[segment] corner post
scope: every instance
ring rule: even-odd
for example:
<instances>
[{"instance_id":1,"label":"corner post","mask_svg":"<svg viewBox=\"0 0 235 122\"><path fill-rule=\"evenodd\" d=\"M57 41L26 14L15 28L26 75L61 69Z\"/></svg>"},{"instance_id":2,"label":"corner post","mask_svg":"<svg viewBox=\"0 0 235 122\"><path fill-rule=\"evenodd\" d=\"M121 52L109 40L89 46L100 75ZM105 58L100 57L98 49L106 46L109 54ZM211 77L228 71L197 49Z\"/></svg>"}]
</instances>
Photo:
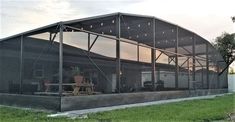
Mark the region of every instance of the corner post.
<instances>
[{"instance_id":1,"label":"corner post","mask_svg":"<svg viewBox=\"0 0 235 122\"><path fill-rule=\"evenodd\" d=\"M195 56L195 43L196 45L195 37L195 33L193 36L193 45L192 49L193 57L193 64L192 67L193 65L192 70L193 75L192 73L193 77L192 78L194 82L196 80L195 75L195 67L196 63Z\"/></svg>"},{"instance_id":2,"label":"corner post","mask_svg":"<svg viewBox=\"0 0 235 122\"><path fill-rule=\"evenodd\" d=\"M121 78L121 68L120 53L120 43L121 31L120 26L121 28L120 23L121 25L120 20L120 15L121 17L120 12L116 18L116 39L117 37L116 44L116 76L117 90L119 94L120 92L121 83L120 85Z\"/></svg>"},{"instance_id":3,"label":"corner post","mask_svg":"<svg viewBox=\"0 0 235 122\"><path fill-rule=\"evenodd\" d=\"M176 28L176 36L175 49L175 54L176 52L175 57L175 88L178 89L178 77L179 71L178 58L178 40L179 42L178 37L179 39L178 35L179 37L178 30L178 25Z\"/></svg>"},{"instance_id":4,"label":"corner post","mask_svg":"<svg viewBox=\"0 0 235 122\"><path fill-rule=\"evenodd\" d=\"M209 62L208 49L208 44L206 42L206 76L207 88L209 89L210 88L209 85L210 84L209 81Z\"/></svg>"},{"instance_id":5,"label":"corner post","mask_svg":"<svg viewBox=\"0 0 235 122\"><path fill-rule=\"evenodd\" d=\"M59 36L59 95L62 96L63 88L62 90L63 76L63 31L64 27L62 22L60 23Z\"/></svg>"},{"instance_id":6,"label":"corner post","mask_svg":"<svg viewBox=\"0 0 235 122\"><path fill-rule=\"evenodd\" d=\"M190 90L190 57L187 61L188 74L188 90Z\"/></svg>"},{"instance_id":7,"label":"corner post","mask_svg":"<svg viewBox=\"0 0 235 122\"><path fill-rule=\"evenodd\" d=\"M88 49L87 47L88 52L90 52L89 47L90 49L90 33L88 33Z\"/></svg>"},{"instance_id":8,"label":"corner post","mask_svg":"<svg viewBox=\"0 0 235 122\"><path fill-rule=\"evenodd\" d=\"M23 64L24 66L23 59L24 61L23 56L23 47L24 49L23 42L24 44L23 40L24 36L22 34L21 36L20 39L21 37L20 42L20 87L19 91L20 89L19 93L22 94L23 92L23 66L24 68Z\"/></svg>"},{"instance_id":9,"label":"corner post","mask_svg":"<svg viewBox=\"0 0 235 122\"><path fill-rule=\"evenodd\" d=\"M137 43L137 60L139 63L139 43Z\"/></svg>"},{"instance_id":10,"label":"corner post","mask_svg":"<svg viewBox=\"0 0 235 122\"><path fill-rule=\"evenodd\" d=\"M156 85L155 87L156 79L156 74L155 76L156 72L155 66L156 62L155 64L156 60L155 62L156 57L155 42L155 30L156 32L155 23L155 18L153 18L153 48L151 50L151 60L152 68L151 77L153 89L154 91L155 89Z\"/></svg>"}]
</instances>

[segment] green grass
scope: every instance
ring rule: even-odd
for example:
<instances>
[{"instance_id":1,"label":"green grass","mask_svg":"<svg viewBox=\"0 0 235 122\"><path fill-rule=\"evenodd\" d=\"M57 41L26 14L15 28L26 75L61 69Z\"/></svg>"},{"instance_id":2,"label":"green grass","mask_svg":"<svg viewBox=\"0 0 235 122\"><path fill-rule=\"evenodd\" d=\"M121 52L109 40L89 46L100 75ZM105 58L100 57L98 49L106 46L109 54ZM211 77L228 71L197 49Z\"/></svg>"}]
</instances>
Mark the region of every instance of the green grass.
<instances>
[{"instance_id":1,"label":"green grass","mask_svg":"<svg viewBox=\"0 0 235 122\"><path fill-rule=\"evenodd\" d=\"M59 118L49 118L45 116L51 113L41 112L37 112L30 110L24 110L7 107L0 107L0 122L28 122L26 121L39 122L48 121L53 122L82 121L88 122L91 121L127 121L125 122L134 121L132 122L141 121L181 121L179 122L186 121L202 121L221 120L225 120L227 117L227 113L235 112L235 94L230 94L212 99L196 100L187 101L172 103L160 105L155 105L143 107L139 107L117 110L87 115L89 119L81 119Z\"/></svg>"}]
</instances>

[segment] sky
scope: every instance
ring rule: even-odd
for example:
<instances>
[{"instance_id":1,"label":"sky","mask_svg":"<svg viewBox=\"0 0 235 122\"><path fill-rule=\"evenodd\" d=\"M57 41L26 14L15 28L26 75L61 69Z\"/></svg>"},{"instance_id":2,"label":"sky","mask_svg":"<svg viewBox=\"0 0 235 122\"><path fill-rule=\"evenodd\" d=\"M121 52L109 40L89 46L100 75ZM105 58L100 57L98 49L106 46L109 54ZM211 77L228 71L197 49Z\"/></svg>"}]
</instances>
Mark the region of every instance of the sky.
<instances>
[{"instance_id":1,"label":"sky","mask_svg":"<svg viewBox=\"0 0 235 122\"><path fill-rule=\"evenodd\" d=\"M235 0L0 0L0 15L1 13L0 22L0 38L2 38L39 27L43 26L60 21L70 20L92 16L105 14L117 12L121 12L154 16L165 20L181 26L190 30L200 35L211 42L213 42L216 37L220 35L224 32L233 33L235 32L235 24L231 21L231 16L235 16Z\"/></svg>"}]
</instances>

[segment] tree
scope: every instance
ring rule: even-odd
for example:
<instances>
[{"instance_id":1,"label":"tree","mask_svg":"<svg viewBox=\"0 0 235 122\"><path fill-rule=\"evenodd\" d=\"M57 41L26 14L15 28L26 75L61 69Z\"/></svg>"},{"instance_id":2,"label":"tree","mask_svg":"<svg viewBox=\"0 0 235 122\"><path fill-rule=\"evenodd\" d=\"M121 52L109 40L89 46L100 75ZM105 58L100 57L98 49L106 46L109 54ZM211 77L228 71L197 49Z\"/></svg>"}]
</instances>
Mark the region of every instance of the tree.
<instances>
[{"instance_id":1,"label":"tree","mask_svg":"<svg viewBox=\"0 0 235 122\"><path fill-rule=\"evenodd\" d=\"M221 54L223 57L223 58L227 64L227 68L226 66L224 70L223 68L223 71L219 74L222 74L229 66L235 59L234 50L235 52L235 33L232 34L224 33L222 35L216 38L214 45Z\"/></svg>"},{"instance_id":2,"label":"tree","mask_svg":"<svg viewBox=\"0 0 235 122\"><path fill-rule=\"evenodd\" d=\"M231 21L235 22L235 16L234 16L230 18L233 20Z\"/></svg>"},{"instance_id":3,"label":"tree","mask_svg":"<svg viewBox=\"0 0 235 122\"><path fill-rule=\"evenodd\" d=\"M234 58L233 54L235 49L235 33L232 34L224 33L222 35L216 38L214 45L219 51L223 57L226 63L228 64L235 59L232 58Z\"/></svg>"},{"instance_id":4,"label":"tree","mask_svg":"<svg viewBox=\"0 0 235 122\"><path fill-rule=\"evenodd\" d=\"M229 73L231 74L235 74L235 70L232 68L231 68Z\"/></svg>"}]
</instances>

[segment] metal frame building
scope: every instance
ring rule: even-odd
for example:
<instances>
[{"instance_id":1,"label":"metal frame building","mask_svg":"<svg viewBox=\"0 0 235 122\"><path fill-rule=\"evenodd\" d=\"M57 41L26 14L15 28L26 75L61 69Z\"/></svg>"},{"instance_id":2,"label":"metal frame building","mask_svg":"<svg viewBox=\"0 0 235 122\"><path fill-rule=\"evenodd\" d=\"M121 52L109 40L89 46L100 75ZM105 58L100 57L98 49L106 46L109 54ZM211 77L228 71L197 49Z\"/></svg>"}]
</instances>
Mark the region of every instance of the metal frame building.
<instances>
[{"instance_id":1,"label":"metal frame building","mask_svg":"<svg viewBox=\"0 0 235 122\"><path fill-rule=\"evenodd\" d=\"M152 16L147 16L122 13L114 13L105 15L69 21L60 22L29 31L5 38L0 40L0 65L1 69L0 80L1 88L0 86L1 97L5 99L0 102L3 104L13 103L8 101L14 101L14 98L8 98L14 93L18 99L24 98L20 94L25 97L30 96L34 96L47 98L53 95L53 99L59 100L56 110L64 111L73 109L71 106L64 109L61 104L68 99L77 102L84 98L77 98L80 96L64 96L66 83L70 83L72 76L70 75L74 67L78 67L88 79L96 85L97 92L102 94L121 93L125 93L125 95L119 94L117 102L112 104L107 103L103 104L102 102L96 106L76 107L79 109L122 104L141 102L156 100L160 100L159 96L150 99L142 100L136 99L130 102L121 102L119 101L127 98L134 93L136 96L155 95L161 93L158 91L164 91L163 94L167 96L166 92L173 94L171 98L192 96L192 89L195 95L205 95L211 93L216 93L227 92L227 71L221 74L220 72L227 66L222 57L212 45L206 40L197 34L184 28L157 18ZM56 84L50 93L55 93L50 95L41 94L41 82L50 81ZM88 95L87 102L92 97L98 100L99 95ZM152 86L146 90L144 85L147 80ZM165 88L158 87L160 81L164 82ZM177 91L175 95L170 90ZM117 98L113 96L107 99ZM106 49L101 49L103 45Z\"/></svg>"}]
</instances>

